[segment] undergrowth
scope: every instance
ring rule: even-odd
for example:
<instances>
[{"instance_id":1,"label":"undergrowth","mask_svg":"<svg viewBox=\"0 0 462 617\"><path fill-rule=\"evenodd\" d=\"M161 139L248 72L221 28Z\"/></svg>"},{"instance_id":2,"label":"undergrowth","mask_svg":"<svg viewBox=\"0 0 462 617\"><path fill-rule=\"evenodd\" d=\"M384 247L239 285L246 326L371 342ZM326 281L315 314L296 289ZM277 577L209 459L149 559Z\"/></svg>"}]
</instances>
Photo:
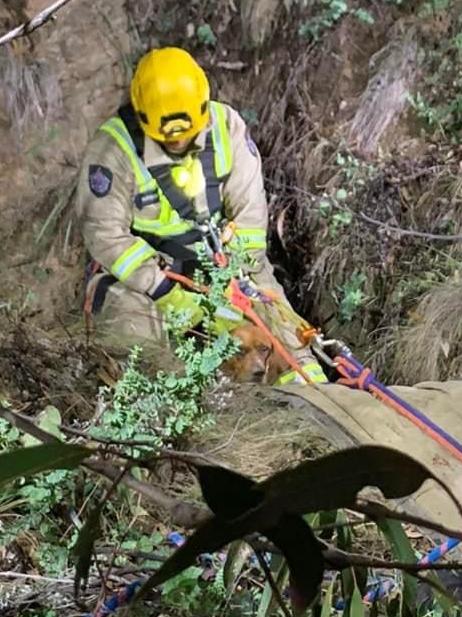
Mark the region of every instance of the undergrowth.
<instances>
[{"instance_id":1,"label":"undergrowth","mask_svg":"<svg viewBox=\"0 0 462 617\"><path fill-rule=\"evenodd\" d=\"M147 377L141 368L142 348L132 348L122 376L113 388L103 387L100 392L101 414L94 427L79 426L93 438L118 445L119 451L136 458L178 445L180 440L211 425L214 420L213 414L204 404L205 393L216 383L219 366L237 351L239 343L228 333L215 333L213 313L225 302L223 292L240 267L242 254L238 251L225 269L208 266L205 256L201 256L210 292L199 299L206 314L201 337L183 335L188 316L185 312L167 315L168 327L175 354L183 363L183 371L159 371L154 378ZM82 512L101 494L102 486L93 483L83 471L58 470L47 474L39 474L27 480L18 481L2 492L0 499L0 546L12 546L21 538L26 539L34 566L45 576L59 576L71 566L72 552L77 534L78 521ZM125 550L151 551L165 540L161 537L155 537L133 523L147 515L136 500L122 486L118 492L118 501L106 503L104 521L105 535L109 541ZM37 442L34 438L21 436L19 431L0 418L0 453ZM38 427L62 439L60 412L49 405L37 418ZM166 602L175 606L176 586L166 586ZM204 598L197 590L189 599L191 606L199 607ZM187 580L198 580L192 571L178 586L183 587ZM127 531L127 517L133 520ZM164 547L164 555L170 550ZM202 276L198 282L205 282Z\"/></svg>"}]
</instances>

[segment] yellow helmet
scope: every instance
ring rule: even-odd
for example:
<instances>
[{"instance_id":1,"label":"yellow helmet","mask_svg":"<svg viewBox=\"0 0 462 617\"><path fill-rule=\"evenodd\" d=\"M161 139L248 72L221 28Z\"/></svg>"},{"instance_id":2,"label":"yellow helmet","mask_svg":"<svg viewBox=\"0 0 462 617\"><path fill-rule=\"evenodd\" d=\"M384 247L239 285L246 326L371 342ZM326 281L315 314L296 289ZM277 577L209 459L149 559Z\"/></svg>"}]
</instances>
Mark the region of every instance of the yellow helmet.
<instances>
[{"instance_id":1,"label":"yellow helmet","mask_svg":"<svg viewBox=\"0 0 462 617\"><path fill-rule=\"evenodd\" d=\"M207 78L203 70L187 51L179 48L167 47L149 51L139 62L131 83L131 100L141 126L145 133L155 140L163 142L191 138L205 128L209 120L209 106L210 90Z\"/></svg>"}]
</instances>

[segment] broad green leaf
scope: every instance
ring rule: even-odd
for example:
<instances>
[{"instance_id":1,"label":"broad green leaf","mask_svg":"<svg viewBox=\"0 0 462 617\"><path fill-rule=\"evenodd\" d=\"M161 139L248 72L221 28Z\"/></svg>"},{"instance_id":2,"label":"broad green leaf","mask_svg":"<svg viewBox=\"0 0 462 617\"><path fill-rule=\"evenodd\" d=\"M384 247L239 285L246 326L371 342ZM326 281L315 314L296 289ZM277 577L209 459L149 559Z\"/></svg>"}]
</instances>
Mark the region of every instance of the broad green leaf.
<instances>
[{"instance_id":1,"label":"broad green leaf","mask_svg":"<svg viewBox=\"0 0 462 617\"><path fill-rule=\"evenodd\" d=\"M48 405L37 415L36 422L37 426L48 433L62 439L63 436L60 430L61 416L59 411L54 405ZM41 444L40 440L29 434L24 434L21 440L25 447Z\"/></svg>"},{"instance_id":2,"label":"broad green leaf","mask_svg":"<svg viewBox=\"0 0 462 617\"><path fill-rule=\"evenodd\" d=\"M282 592L288 581L289 572L286 560L277 555L272 554L271 563L271 571L274 573L273 576L275 584L282 597ZM256 617L268 617L275 614L278 606L277 601L270 586L268 581L266 581L264 589L257 612Z\"/></svg>"},{"instance_id":3,"label":"broad green leaf","mask_svg":"<svg viewBox=\"0 0 462 617\"><path fill-rule=\"evenodd\" d=\"M405 533L401 523L395 520L384 519L386 520L379 520L377 524L387 539L391 546L394 557L401 561L411 562L416 562L416 556L408 538ZM416 604L417 582L415 578L408 574L403 573L403 599L408 609L412 612Z\"/></svg>"},{"instance_id":4,"label":"broad green leaf","mask_svg":"<svg viewBox=\"0 0 462 617\"><path fill-rule=\"evenodd\" d=\"M345 614L348 613L351 602L356 584L354 572L353 568L349 567L351 568L346 568L341 571L342 594L345 601Z\"/></svg>"},{"instance_id":5,"label":"broad green leaf","mask_svg":"<svg viewBox=\"0 0 462 617\"><path fill-rule=\"evenodd\" d=\"M288 565L286 560L284 559L278 569L276 574L275 581L276 585L279 590L281 597L283 597L283 591L287 584L289 577L289 570ZM272 598L270 604L268 612L268 616L271 615L276 614L278 605L277 601L273 593Z\"/></svg>"},{"instance_id":6,"label":"broad green leaf","mask_svg":"<svg viewBox=\"0 0 462 617\"><path fill-rule=\"evenodd\" d=\"M320 617L330 617L332 609L333 592L336 580L336 577L334 577L329 585L323 600L321 613Z\"/></svg>"},{"instance_id":7,"label":"broad green leaf","mask_svg":"<svg viewBox=\"0 0 462 617\"><path fill-rule=\"evenodd\" d=\"M351 617L364 617L365 613L364 609L364 605L362 599L361 594L357 585L355 584L350 604L350 608L349 615Z\"/></svg>"},{"instance_id":8,"label":"broad green leaf","mask_svg":"<svg viewBox=\"0 0 462 617\"><path fill-rule=\"evenodd\" d=\"M387 447L368 445L332 453L313 461L305 461L296 467L279 472L259 484L249 478L223 468L204 466L199 468L199 475L204 497L215 515L205 523L183 544L143 586L137 596L138 600L144 597L146 593L194 563L197 556L204 552L212 552L233 541L256 531L265 535L283 551L289 563L292 574L297 573L297 582L303 576L303 583L297 586L297 591L302 591L304 600L315 597L316 586L320 570L322 575L322 555L310 528L300 516L305 513L348 507L354 504L358 492L366 486L379 487L386 498L397 498L406 496L416 491L426 479L433 479L442 485L460 509L459 505L445 485L420 463L405 454Z\"/></svg>"},{"instance_id":9,"label":"broad green leaf","mask_svg":"<svg viewBox=\"0 0 462 617\"><path fill-rule=\"evenodd\" d=\"M260 601L256 615L256 617L264 617L266 616L271 603L272 595L272 589L267 581L264 586L263 592Z\"/></svg>"},{"instance_id":10,"label":"broad green leaf","mask_svg":"<svg viewBox=\"0 0 462 617\"><path fill-rule=\"evenodd\" d=\"M428 479L433 479L448 492L452 499L454 498L445 485L429 470L423 465L409 456L397 450L383 446L368 445L334 452L318 459L303 462L296 467L278 472L266 480L256 485L252 493L264 494L265 507L274 514L274 510L281 511L289 507L291 512L304 513L348 507L353 504L359 491L368 486L378 487L386 498L394 499L407 496L413 493ZM461 505L455 502L459 510Z\"/></svg>"},{"instance_id":11,"label":"broad green leaf","mask_svg":"<svg viewBox=\"0 0 462 617\"><path fill-rule=\"evenodd\" d=\"M28 476L45 471L56 469L71 469L75 467L86 458L92 454L92 451L84 447L62 443L54 443L17 449L0 455L0 486L21 477Z\"/></svg>"},{"instance_id":12,"label":"broad green leaf","mask_svg":"<svg viewBox=\"0 0 462 617\"><path fill-rule=\"evenodd\" d=\"M91 563L91 558L95 542L101 534L100 519L101 513L104 503L99 503L90 514L80 531L73 552L76 558L76 570L74 584L75 596L77 597L80 589L81 581L87 581Z\"/></svg>"},{"instance_id":13,"label":"broad green leaf","mask_svg":"<svg viewBox=\"0 0 462 617\"><path fill-rule=\"evenodd\" d=\"M352 546L353 537L351 528L347 525L348 519L344 511L341 509L337 511L336 523L342 526L337 529L337 545L341 550L350 551Z\"/></svg>"}]
</instances>

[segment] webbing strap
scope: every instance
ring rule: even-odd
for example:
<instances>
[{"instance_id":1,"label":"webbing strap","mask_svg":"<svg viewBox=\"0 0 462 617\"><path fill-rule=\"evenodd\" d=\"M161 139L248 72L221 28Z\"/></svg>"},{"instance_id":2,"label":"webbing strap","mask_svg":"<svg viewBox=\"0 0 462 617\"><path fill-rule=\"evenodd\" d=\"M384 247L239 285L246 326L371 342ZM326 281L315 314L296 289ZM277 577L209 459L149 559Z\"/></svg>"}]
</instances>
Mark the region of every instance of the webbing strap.
<instances>
[{"instance_id":1,"label":"webbing strap","mask_svg":"<svg viewBox=\"0 0 462 617\"><path fill-rule=\"evenodd\" d=\"M217 213L221 212L222 206L222 202L220 192L220 180L216 171L215 160L215 151L213 137L213 132L209 132L206 137L205 149L199 153L199 159L201 163L206 182L206 198L208 210L211 218Z\"/></svg>"},{"instance_id":2,"label":"webbing strap","mask_svg":"<svg viewBox=\"0 0 462 617\"><path fill-rule=\"evenodd\" d=\"M355 358L349 355L341 354L333 360L337 365L337 370L343 377L337 381L350 387L368 391L381 401L412 422L426 434L462 462L462 444L454 437L448 433L440 426L433 422L430 418L393 392L378 380L369 369L365 367Z\"/></svg>"},{"instance_id":3,"label":"webbing strap","mask_svg":"<svg viewBox=\"0 0 462 617\"><path fill-rule=\"evenodd\" d=\"M152 177L153 177L167 199L172 208L176 211L181 219L190 219L194 218L194 209L193 200L188 198L181 189L177 187L173 180L171 172L171 165L166 164L164 165L157 165L149 167L148 169Z\"/></svg>"},{"instance_id":4,"label":"webbing strap","mask_svg":"<svg viewBox=\"0 0 462 617\"><path fill-rule=\"evenodd\" d=\"M175 259L183 261L197 261L197 255L195 251L186 247L202 240L200 230L193 229L173 237L164 237L158 236L152 233L144 232L134 228L132 231L133 235L143 238L147 243L157 251L171 256Z\"/></svg>"},{"instance_id":5,"label":"webbing strap","mask_svg":"<svg viewBox=\"0 0 462 617\"><path fill-rule=\"evenodd\" d=\"M127 104L119 108L118 113L125 125L133 141L137 154L140 159L143 159L144 155L144 133L138 122L133 106L131 104Z\"/></svg>"}]
</instances>

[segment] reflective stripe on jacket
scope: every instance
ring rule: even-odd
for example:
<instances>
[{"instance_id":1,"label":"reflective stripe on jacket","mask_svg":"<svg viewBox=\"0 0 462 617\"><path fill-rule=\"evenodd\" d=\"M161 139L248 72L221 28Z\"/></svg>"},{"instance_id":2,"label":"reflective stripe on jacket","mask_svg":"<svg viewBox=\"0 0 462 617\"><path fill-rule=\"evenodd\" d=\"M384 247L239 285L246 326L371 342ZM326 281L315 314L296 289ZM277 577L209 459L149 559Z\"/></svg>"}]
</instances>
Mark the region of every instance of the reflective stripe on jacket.
<instances>
[{"instance_id":1,"label":"reflective stripe on jacket","mask_svg":"<svg viewBox=\"0 0 462 617\"><path fill-rule=\"evenodd\" d=\"M174 183L174 171L179 170L189 174L188 169L181 164L172 168L166 165L147 168L143 160L139 157L133 140L121 117L113 117L99 128L111 135L128 158L134 174L138 193L133 197L140 214L135 214L131 227L134 232L142 234L141 241L128 248L112 265L111 272L121 280L126 279L142 260L154 254L156 250L166 245L157 238L176 240L180 245L188 245L201 239L200 231L195 234L188 233L196 229L196 224L192 202ZM211 129L206 138L205 148L198 156L202 166L202 171L205 181L205 190L209 216L220 216L222 209L220 184L230 173L232 166L232 149L231 140L226 121L226 111L223 105L217 102L211 102L210 106L212 122ZM148 218L142 215L146 205L160 202L160 208L155 218ZM172 254L173 258L181 258L178 254ZM148 246L142 244L142 239L148 242ZM174 248L168 249L164 252L174 252Z\"/></svg>"},{"instance_id":2,"label":"reflective stripe on jacket","mask_svg":"<svg viewBox=\"0 0 462 617\"><path fill-rule=\"evenodd\" d=\"M168 257L173 251L182 250L182 260L194 259L194 245L202 238L195 224L211 214L235 221L234 242L238 239L255 260L255 268L249 268L248 272L259 272L263 264L266 246L267 206L263 186L260 156L249 136L244 122L237 112L227 105L213 102L210 125L196 137L189 154L184 156L172 156L157 143L141 134L142 152L140 157L139 134L133 140L122 117L112 118L103 124L87 147L77 191L77 209L86 246L91 256L116 277L133 290L150 294L165 279L157 259L158 253ZM91 181L91 170L97 168L103 188L102 194L95 194ZM188 174L197 181L198 193L176 184L181 183Z\"/></svg>"}]
</instances>

